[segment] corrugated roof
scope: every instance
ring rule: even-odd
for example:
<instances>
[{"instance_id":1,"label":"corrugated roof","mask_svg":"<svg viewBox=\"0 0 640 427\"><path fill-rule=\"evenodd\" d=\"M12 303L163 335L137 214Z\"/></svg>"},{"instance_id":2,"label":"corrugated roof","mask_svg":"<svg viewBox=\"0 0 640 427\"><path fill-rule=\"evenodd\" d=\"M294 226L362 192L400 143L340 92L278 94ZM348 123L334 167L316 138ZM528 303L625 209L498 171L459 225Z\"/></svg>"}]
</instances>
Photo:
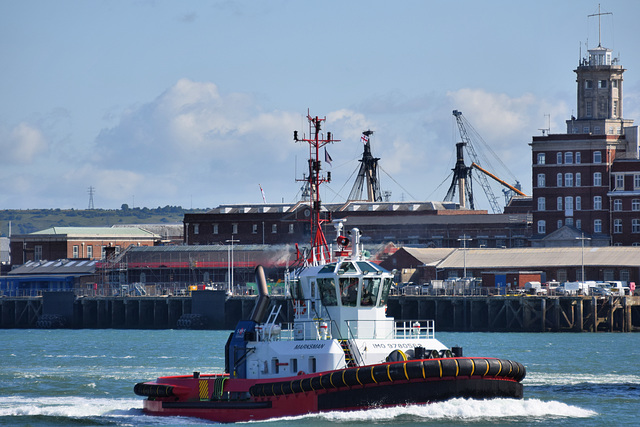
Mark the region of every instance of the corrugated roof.
<instances>
[{"instance_id":1,"label":"corrugated roof","mask_svg":"<svg viewBox=\"0 0 640 427\"><path fill-rule=\"evenodd\" d=\"M142 229L138 227L54 227L32 233L30 235L65 235L70 238L105 238L114 237L141 238L156 239L160 237L158 235Z\"/></svg>"},{"instance_id":2,"label":"corrugated roof","mask_svg":"<svg viewBox=\"0 0 640 427\"><path fill-rule=\"evenodd\" d=\"M14 276L17 275L21 276L26 275L74 275L93 274L96 269L96 261L83 259L71 260L61 259L63 260L48 261L44 260L40 261L30 261L10 271L8 275Z\"/></svg>"},{"instance_id":3,"label":"corrugated roof","mask_svg":"<svg viewBox=\"0 0 640 427\"><path fill-rule=\"evenodd\" d=\"M466 267L471 269L512 268L523 269L545 267L565 267L569 266L578 267L582 265L582 247L560 247L558 248L523 248L501 249L457 249L439 264L437 268L463 268L466 262ZM584 266L636 267L640 267L640 247L584 247Z\"/></svg>"},{"instance_id":4,"label":"corrugated roof","mask_svg":"<svg viewBox=\"0 0 640 427\"><path fill-rule=\"evenodd\" d=\"M425 265L435 265L441 261L449 256L456 249L446 248L423 248L407 247L403 247L404 250Z\"/></svg>"}]
</instances>

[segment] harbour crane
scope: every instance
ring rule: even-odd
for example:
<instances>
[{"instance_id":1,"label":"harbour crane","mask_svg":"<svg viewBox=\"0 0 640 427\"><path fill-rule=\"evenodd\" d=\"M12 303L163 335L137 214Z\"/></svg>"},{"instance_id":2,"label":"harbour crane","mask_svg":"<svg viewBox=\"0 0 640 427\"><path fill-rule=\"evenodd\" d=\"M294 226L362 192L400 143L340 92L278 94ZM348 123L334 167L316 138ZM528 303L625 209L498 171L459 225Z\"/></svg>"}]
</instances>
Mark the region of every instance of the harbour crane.
<instances>
[{"instance_id":1,"label":"harbour crane","mask_svg":"<svg viewBox=\"0 0 640 427\"><path fill-rule=\"evenodd\" d=\"M522 196L527 196L520 190L518 182L513 186L491 173L481 166L480 160L469 134L468 128L473 129L459 110L453 110L453 114L456 120L462 142L457 145L457 162L454 171L453 181L444 201L451 201L455 192L455 186L459 187L460 195L460 205L465 206L468 200L470 209L475 209L472 194L463 194L463 190L466 193L472 193L470 182L471 174L473 167L482 173L476 175L477 179L486 195L493 213L501 213L502 209L488 181L489 176L515 193ZM471 167L466 167L463 160L462 147L465 147L472 161Z\"/></svg>"}]
</instances>

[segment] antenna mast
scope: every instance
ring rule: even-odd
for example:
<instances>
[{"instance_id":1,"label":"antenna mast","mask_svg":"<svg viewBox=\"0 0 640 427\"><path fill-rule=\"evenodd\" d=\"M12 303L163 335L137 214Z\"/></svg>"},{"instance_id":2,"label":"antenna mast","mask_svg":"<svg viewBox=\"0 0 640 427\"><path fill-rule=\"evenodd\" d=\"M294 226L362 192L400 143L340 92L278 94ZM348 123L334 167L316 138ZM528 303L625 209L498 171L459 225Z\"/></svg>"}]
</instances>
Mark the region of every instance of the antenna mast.
<instances>
[{"instance_id":1,"label":"antenna mast","mask_svg":"<svg viewBox=\"0 0 640 427\"><path fill-rule=\"evenodd\" d=\"M307 261L310 265L318 265L330 259L330 254L327 242L321 227L323 223L330 220L330 218L323 218L321 214L321 202L319 188L322 183L331 182L331 176L329 171L326 176L321 175L321 162L319 158L320 147L321 148L330 143L339 141L332 138L331 132L327 132L326 138L321 136L321 130L322 122L326 121L326 117L321 119L317 116L313 117L308 112L307 117L309 124L310 132L309 139L304 136L300 139L297 131L294 131L294 141L299 142L307 142L309 145L309 176L300 180L307 183L309 191L310 214L309 216L311 235L311 253Z\"/></svg>"},{"instance_id":2,"label":"antenna mast","mask_svg":"<svg viewBox=\"0 0 640 427\"><path fill-rule=\"evenodd\" d=\"M600 4L598 4L598 13L588 15L588 17L598 16L598 26L599 38L599 42L598 47L602 47L601 44L601 16L604 15L613 15L613 13L609 12L601 13Z\"/></svg>"}]
</instances>

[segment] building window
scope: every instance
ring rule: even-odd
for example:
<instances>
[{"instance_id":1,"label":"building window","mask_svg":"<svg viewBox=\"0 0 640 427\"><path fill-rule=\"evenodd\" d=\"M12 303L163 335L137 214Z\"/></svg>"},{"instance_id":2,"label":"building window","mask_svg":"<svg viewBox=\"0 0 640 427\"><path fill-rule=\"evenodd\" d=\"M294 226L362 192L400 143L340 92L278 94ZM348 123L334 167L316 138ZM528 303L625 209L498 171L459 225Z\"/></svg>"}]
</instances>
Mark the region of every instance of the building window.
<instances>
[{"instance_id":1,"label":"building window","mask_svg":"<svg viewBox=\"0 0 640 427\"><path fill-rule=\"evenodd\" d=\"M277 233L277 224L272 224L272 232L273 234Z\"/></svg>"},{"instance_id":2,"label":"building window","mask_svg":"<svg viewBox=\"0 0 640 427\"><path fill-rule=\"evenodd\" d=\"M594 233L601 233L602 231L602 220L598 219L597 219L595 220L594 221Z\"/></svg>"},{"instance_id":3,"label":"building window","mask_svg":"<svg viewBox=\"0 0 640 427\"><path fill-rule=\"evenodd\" d=\"M593 175L593 186L601 186L602 184L602 173L600 172L595 172Z\"/></svg>"},{"instance_id":4,"label":"building window","mask_svg":"<svg viewBox=\"0 0 640 427\"><path fill-rule=\"evenodd\" d=\"M567 217L565 220L566 225L571 226L573 226L573 223L574 221L572 217Z\"/></svg>"},{"instance_id":5,"label":"building window","mask_svg":"<svg viewBox=\"0 0 640 427\"><path fill-rule=\"evenodd\" d=\"M546 232L546 221L542 220L539 220L537 223L538 233L541 234L545 234Z\"/></svg>"},{"instance_id":6,"label":"building window","mask_svg":"<svg viewBox=\"0 0 640 427\"><path fill-rule=\"evenodd\" d=\"M634 189L636 189L640 188L640 174L634 174Z\"/></svg>"},{"instance_id":7,"label":"building window","mask_svg":"<svg viewBox=\"0 0 640 427\"><path fill-rule=\"evenodd\" d=\"M616 211L622 211L622 200L620 199L615 199L613 205L613 210Z\"/></svg>"},{"instance_id":8,"label":"building window","mask_svg":"<svg viewBox=\"0 0 640 427\"><path fill-rule=\"evenodd\" d=\"M293 234L294 232L294 224L289 224L289 234Z\"/></svg>"},{"instance_id":9,"label":"building window","mask_svg":"<svg viewBox=\"0 0 640 427\"><path fill-rule=\"evenodd\" d=\"M612 115L614 118L618 116L618 102L619 101L615 100L613 102L613 110Z\"/></svg>"},{"instance_id":10,"label":"building window","mask_svg":"<svg viewBox=\"0 0 640 427\"><path fill-rule=\"evenodd\" d=\"M564 186L567 187L572 187L573 185L573 174L571 173L565 173L565 181Z\"/></svg>"},{"instance_id":11,"label":"building window","mask_svg":"<svg viewBox=\"0 0 640 427\"><path fill-rule=\"evenodd\" d=\"M615 174L615 189L625 190L624 189L624 175L622 174Z\"/></svg>"},{"instance_id":12,"label":"building window","mask_svg":"<svg viewBox=\"0 0 640 427\"><path fill-rule=\"evenodd\" d=\"M640 199L632 199L632 202L631 207L632 211L640 211Z\"/></svg>"},{"instance_id":13,"label":"building window","mask_svg":"<svg viewBox=\"0 0 640 427\"><path fill-rule=\"evenodd\" d=\"M93 257L93 245L88 245L87 248L87 258L92 259Z\"/></svg>"},{"instance_id":14,"label":"building window","mask_svg":"<svg viewBox=\"0 0 640 427\"><path fill-rule=\"evenodd\" d=\"M573 212L573 197L571 196L566 196L565 199L565 211L567 215L572 216Z\"/></svg>"},{"instance_id":15,"label":"building window","mask_svg":"<svg viewBox=\"0 0 640 427\"><path fill-rule=\"evenodd\" d=\"M566 152L564 155L564 163L567 164L572 164L573 162L573 152Z\"/></svg>"},{"instance_id":16,"label":"building window","mask_svg":"<svg viewBox=\"0 0 640 427\"><path fill-rule=\"evenodd\" d=\"M576 164L580 164L581 162L581 152L576 152L575 155L575 162Z\"/></svg>"},{"instance_id":17,"label":"building window","mask_svg":"<svg viewBox=\"0 0 640 427\"><path fill-rule=\"evenodd\" d=\"M561 197L557 197L557 209L558 211L562 211L563 207L563 198Z\"/></svg>"},{"instance_id":18,"label":"building window","mask_svg":"<svg viewBox=\"0 0 640 427\"><path fill-rule=\"evenodd\" d=\"M599 80L598 83L598 88L601 89L607 88L607 80Z\"/></svg>"},{"instance_id":19,"label":"building window","mask_svg":"<svg viewBox=\"0 0 640 427\"><path fill-rule=\"evenodd\" d=\"M600 196L594 196L593 201L593 210L601 210L602 208L602 197Z\"/></svg>"},{"instance_id":20,"label":"building window","mask_svg":"<svg viewBox=\"0 0 640 427\"><path fill-rule=\"evenodd\" d=\"M604 269L603 274L603 280L607 281L611 281L615 280L614 271L613 269Z\"/></svg>"},{"instance_id":21,"label":"building window","mask_svg":"<svg viewBox=\"0 0 640 427\"><path fill-rule=\"evenodd\" d=\"M537 158L537 164L542 165L546 164L545 163L545 153L538 153Z\"/></svg>"},{"instance_id":22,"label":"building window","mask_svg":"<svg viewBox=\"0 0 640 427\"><path fill-rule=\"evenodd\" d=\"M212 226L212 234L218 234L218 224L214 223Z\"/></svg>"},{"instance_id":23,"label":"building window","mask_svg":"<svg viewBox=\"0 0 640 427\"><path fill-rule=\"evenodd\" d=\"M588 126L584 126L583 129L583 133L587 134L591 131L589 131L589 127Z\"/></svg>"},{"instance_id":24,"label":"building window","mask_svg":"<svg viewBox=\"0 0 640 427\"><path fill-rule=\"evenodd\" d=\"M628 283L629 282L631 278L630 274L630 270L626 269L621 269L620 272L620 280Z\"/></svg>"},{"instance_id":25,"label":"building window","mask_svg":"<svg viewBox=\"0 0 640 427\"><path fill-rule=\"evenodd\" d=\"M585 80L585 89L592 89L593 87L593 81L591 80Z\"/></svg>"},{"instance_id":26,"label":"building window","mask_svg":"<svg viewBox=\"0 0 640 427\"><path fill-rule=\"evenodd\" d=\"M600 127L598 126L594 126L594 134L599 134L600 132Z\"/></svg>"},{"instance_id":27,"label":"building window","mask_svg":"<svg viewBox=\"0 0 640 427\"><path fill-rule=\"evenodd\" d=\"M576 228L580 230L582 229L581 224L581 220L579 219L578 218L575 222L575 224Z\"/></svg>"},{"instance_id":28,"label":"building window","mask_svg":"<svg viewBox=\"0 0 640 427\"><path fill-rule=\"evenodd\" d=\"M558 164L562 164L562 153L560 152L558 152L557 155L556 163Z\"/></svg>"},{"instance_id":29,"label":"building window","mask_svg":"<svg viewBox=\"0 0 640 427\"><path fill-rule=\"evenodd\" d=\"M194 223L193 228L194 226L193 231L195 235L199 234L199 224L195 224Z\"/></svg>"},{"instance_id":30,"label":"building window","mask_svg":"<svg viewBox=\"0 0 640 427\"><path fill-rule=\"evenodd\" d=\"M557 223L557 229L559 229L563 226L563 222L562 220L558 220Z\"/></svg>"},{"instance_id":31,"label":"building window","mask_svg":"<svg viewBox=\"0 0 640 427\"><path fill-rule=\"evenodd\" d=\"M576 196L575 201L575 210L581 210L581 196Z\"/></svg>"},{"instance_id":32,"label":"building window","mask_svg":"<svg viewBox=\"0 0 640 427\"><path fill-rule=\"evenodd\" d=\"M540 211L544 211L546 208L546 201L545 197L539 197L538 200L538 210Z\"/></svg>"},{"instance_id":33,"label":"building window","mask_svg":"<svg viewBox=\"0 0 640 427\"><path fill-rule=\"evenodd\" d=\"M72 248L72 258L78 258L79 256L79 247L78 245L74 245Z\"/></svg>"},{"instance_id":34,"label":"building window","mask_svg":"<svg viewBox=\"0 0 640 427\"><path fill-rule=\"evenodd\" d=\"M587 117L591 117L592 115L592 103L590 102L586 102L586 115Z\"/></svg>"},{"instance_id":35,"label":"building window","mask_svg":"<svg viewBox=\"0 0 640 427\"><path fill-rule=\"evenodd\" d=\"M253 224L252 227L252 234L257 234L258 230L258 224Z\"/></svg>"},{"instance_id":36,"label":"building window","mask_svg":"<svg viewBox=\"0 0 640 427\"><path fill-rule=\"evenodd\" d=\"M580 187L581 185L581 172L580 174L579 172L575 174L575 185L576 187Z\"/></svg>"},{"instance_id":37,"label":"building window","mask_svg":"<svg viewBox=\"0 0 640 427\"><path fill-rule=\"evenodd\" d=\"M540 187L545 187L545 174L538 174L537 179L537 186Z\"/></svg>"},{"instance_id":38,"label":"building window","mask_svg":"<svg viewBox=\"0 0 640 427\"><path fill-rule=\"evenodd\" d=\"M598 163L596 164L602 163L602 155L600 151L594 151L593 154L593 163Z\"/></svg>"},{"instance_id":39,"label":"building window","mask_svg":"<svg viewBox=\"0 0 640 427\"><path fill-rule=\"evenodd\" d=\"M42 245L35 245L34 248L34 261L38 261L42 260L42 257L43 249Z\"/></svg>"},{"instance_id":40,"label":"building window","mask_svg":"<svg viewBox=\"0 0 640 427\"><path fill-rule=\"evenodd\" d=\"M238 234L238 224L236 223L232 223L232 234Z\"/></svg>"},{"instance_id":41,"label":"building window","mask_svg":"<svg viewBox=\"0 0 640 427\"><path fill-rule=\"evenodd\" d=\"M620 219L615 219L614 222L614 227L613 232L616 234L621 234L622 232L622 220Z\"/></svg>"},{"instance_id":42,"label":"building window","mask_svg":"<svg viewBox=\"0 0 640 427\"><path fill-rule=\"evenodd\" d=\"M557 176L557 187L562 187L562 175L563 177L562 173L558 173Z\"/></svg>"},{"instance_id":43,"label":"building window","mask_svg":"<svg viewBox=\"0 0 640 427\"><path fill-rule=\"evenodd\" d=\"M640 219L632 219L632 233L640 233Z\"/></svg>"}]
</instances>

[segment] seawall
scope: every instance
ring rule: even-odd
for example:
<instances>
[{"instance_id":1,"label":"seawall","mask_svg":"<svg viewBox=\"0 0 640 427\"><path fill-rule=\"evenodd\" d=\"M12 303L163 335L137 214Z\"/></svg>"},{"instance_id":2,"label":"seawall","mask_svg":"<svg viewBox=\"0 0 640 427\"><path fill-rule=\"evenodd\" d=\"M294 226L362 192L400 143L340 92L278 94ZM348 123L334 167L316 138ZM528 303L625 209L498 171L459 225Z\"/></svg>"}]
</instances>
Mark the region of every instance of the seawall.
<instances>
[{"instance_id":1,"label":"seawall","mask_svg":"<svg viewBox=\"0 0 640 427\"><path fill-rule=\"evenodd\" d=\"M530 332L640 332L640 297L634 296L597 298L593 297L519 296L512 297L494 296L393 296L389 298L387 313L399 320L435 320L438 331ZM233 329L238 320L250 317L256 296L236 296L228 298L223 291L194 291L191 296L137 297L77 297L71 292L48 292L39 297L0 297L0 328L22 328L167 329L181 328L198 329ZM293 318L293 307L283 296L273 296L273 303L282 306L277 322L291 322Z\"/></svg>"}]
</instances>

